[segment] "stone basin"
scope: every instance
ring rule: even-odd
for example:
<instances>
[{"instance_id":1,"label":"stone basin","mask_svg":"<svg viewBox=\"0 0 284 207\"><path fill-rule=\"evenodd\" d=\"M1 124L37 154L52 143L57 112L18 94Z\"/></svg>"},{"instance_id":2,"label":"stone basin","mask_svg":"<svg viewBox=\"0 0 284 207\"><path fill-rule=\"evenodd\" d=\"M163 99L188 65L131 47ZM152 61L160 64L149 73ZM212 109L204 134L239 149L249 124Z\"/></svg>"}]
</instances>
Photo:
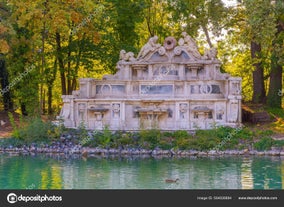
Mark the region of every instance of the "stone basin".
<instances>
[{"instance_id":1,"label":"stone basin","mask_svg":"<svg viewBox=\"0 0 284 207\"><path fill-rule=\"evenodd\" d=\"M98 107L91 107L87 110L97 112L106 112L110 109Z\"/></svg>"}]
</instances>

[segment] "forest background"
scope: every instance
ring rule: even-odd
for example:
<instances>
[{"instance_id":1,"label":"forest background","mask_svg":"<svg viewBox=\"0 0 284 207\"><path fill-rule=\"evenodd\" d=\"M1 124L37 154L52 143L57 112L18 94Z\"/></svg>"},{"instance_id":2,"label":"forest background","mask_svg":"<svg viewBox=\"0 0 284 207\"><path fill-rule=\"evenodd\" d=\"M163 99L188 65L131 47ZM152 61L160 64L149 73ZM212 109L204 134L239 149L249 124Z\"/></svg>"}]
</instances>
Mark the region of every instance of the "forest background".
<instances>
[{"instance_id":1,"label":"forest background","mask_svg":"<svg viewBox=\"0 0 284 207\"><path fill-rule=\"evenodd\" d=\"M218 50L218 58L222 63L221 70L235 76L242 77L242 89L243 101L263 105L270 108L282 110L284 50L284 0L244 0L240 1L204 0L63 0L0 0L0 111L11 111L27 116L46 115L53 118L59 114L62 104L61 95L67 95L78 89L78 79L83 77L102 78L103 75L115 73L120 50L132 51L137 55L140 49L152 36L157 35L160 43L168 36L179 37L184 30L197 41L201 55L207 49L214 47Z\"/></svg>"}]
</instances>

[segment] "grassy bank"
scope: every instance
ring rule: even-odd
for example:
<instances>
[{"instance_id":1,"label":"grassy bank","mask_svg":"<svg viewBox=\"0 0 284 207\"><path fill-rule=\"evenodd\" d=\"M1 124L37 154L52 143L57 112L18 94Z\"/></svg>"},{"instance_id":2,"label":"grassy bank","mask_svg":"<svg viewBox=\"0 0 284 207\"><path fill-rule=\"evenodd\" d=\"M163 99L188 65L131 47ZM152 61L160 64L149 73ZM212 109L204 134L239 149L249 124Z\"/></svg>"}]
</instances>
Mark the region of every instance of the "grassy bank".
<instances>
[{"instance_id":1,"label":"grassy bank","mask_svg":"<svg viewBox=\"0 0 284 207\"><path fill-rule=\"evenodd\" d=\"M255 127L249 127L245 126L237 129L228 127L218 127L208 130L197 130L193 133L186 131L180 130L172 132L166 132L158 129L144 130L136 132L117 131L113 132L106 127L100 131L91 131L86 129L83 124L77 129L67 129L62 124L56 125L49 121L43 121L39 118L27 120L20 119L20 123L15 123L12 116L9 117L13 127L12 137L0 140L0 147L17 147L35 145L46 145L56 142L61 142L65 140L84 147L119 148L163 149L164 150L172 149L179 150L195 150L202 151L219 150L219 151L231 149L241 150L243 149L263 151L272 149L274 147L282 149L284 145L284 140L275 140L274 137L277 132L269 128L265 129L259 129Z\"/></svg>"}]
</instances>

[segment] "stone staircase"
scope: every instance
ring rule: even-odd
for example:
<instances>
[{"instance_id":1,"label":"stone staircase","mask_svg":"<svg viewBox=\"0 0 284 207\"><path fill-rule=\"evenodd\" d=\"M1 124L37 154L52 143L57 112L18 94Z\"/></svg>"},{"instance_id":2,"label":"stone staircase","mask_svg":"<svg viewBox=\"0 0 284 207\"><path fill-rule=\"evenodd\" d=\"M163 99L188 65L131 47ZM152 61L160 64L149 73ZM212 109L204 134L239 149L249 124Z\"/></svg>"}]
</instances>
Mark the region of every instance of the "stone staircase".
<instances>
[{"instance_id":1,"label":"stone staircase","mask_svg":"<svg viewBox=\"0 0 284 207\"><path fill-rule=\"evenodd\" d=\"M261 109L261 106L256 105L252 107L253 106L243 105L242 106L242 122L248 122L256 124L257 123L261 123L268 122L272 121L272 119L269 113Z\"/></svg>"}]
</instances>

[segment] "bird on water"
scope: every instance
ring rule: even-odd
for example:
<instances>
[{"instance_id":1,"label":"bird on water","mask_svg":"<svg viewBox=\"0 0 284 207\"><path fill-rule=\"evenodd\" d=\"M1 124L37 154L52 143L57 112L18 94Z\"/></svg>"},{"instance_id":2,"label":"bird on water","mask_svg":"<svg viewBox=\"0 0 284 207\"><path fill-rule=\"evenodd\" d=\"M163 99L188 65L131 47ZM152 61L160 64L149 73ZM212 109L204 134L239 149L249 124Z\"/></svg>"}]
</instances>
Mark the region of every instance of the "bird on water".
<instances>
[{"instance_id":1,"label":"bird on water","mask_svg":"<svg viewBox=\"0 0 284 207\"><path fill-rule=\"evenodd\" d=\"M178 179L180 178L175 178L177 179L166 179L165 182L170 183L175 183L180 180Z\"/></svg>"}]
</instances>

